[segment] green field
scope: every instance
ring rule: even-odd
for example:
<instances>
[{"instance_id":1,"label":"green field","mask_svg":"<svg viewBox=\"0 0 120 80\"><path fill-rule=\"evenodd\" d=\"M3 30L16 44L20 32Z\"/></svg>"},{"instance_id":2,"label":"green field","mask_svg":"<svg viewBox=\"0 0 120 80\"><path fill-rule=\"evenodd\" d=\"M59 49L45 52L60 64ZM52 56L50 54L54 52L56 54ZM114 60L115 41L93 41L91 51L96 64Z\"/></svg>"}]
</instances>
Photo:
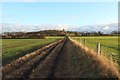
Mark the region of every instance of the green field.
<instances>
[{"instance_id":1,"label":"green field","mask_svg":"<svg viewBox=\"0 0 120 80\"><path fill-rule=\"evenodd\" d=\"M101 45L101 54L109 58L110 59L114 60L116 62L120 61L119 60L120 53L119 55L120 48L119 50L120 45L118 45L118 37L116 36L111 36L107 37L72 37L72 39L73 39L84 45L84 38L86 41L85 47L86 46L95 51L96 51L96 47L97 43L100 43Z\"/></svg>"},{"instance_id":2,"label":"green field","mask_svg":"<svg viewBox=\"0 0 120 80\"><path fill-rule=\"evenodd\" d=\"M47 39L2 39L2 57L3 65L8 63L11 62L11 61L16 59L20 57L21 56L26 55L24 54L29 53L48 43L50 43L57 40L57 39L62 38L64 37L47 37Z\"/></svg>"},{"instance_id":3,"label":"green field","mask_svg":"<svg viewBox=\"0 0 120 80\"><path fill-rule=\"evenodd\" d=\"M47 37L46 39L2 39L2 57L3 65L4 65L20 57L21 56L26 55L24 54L29 53L41 47L42 46L43 46L48 43L52 42L60 38L65 38L63 37L56 36L54 37L49 37L51 36ZM83 42L84 44L84 39L86 39L86 43L85 45L90 48L94 50L95 52L96 50L96 45L97 43L101 43L101 54L109 58L110 60L111 58L111 54L112 56L112 60L114 60L116 62L120 63L118 59L119 59L120 55L119 52L120 50L118 46L118 37L116 36L112 36L114 37L72 37L72 39L73 39L84 45Z\"/></svg>"}]
</instances>

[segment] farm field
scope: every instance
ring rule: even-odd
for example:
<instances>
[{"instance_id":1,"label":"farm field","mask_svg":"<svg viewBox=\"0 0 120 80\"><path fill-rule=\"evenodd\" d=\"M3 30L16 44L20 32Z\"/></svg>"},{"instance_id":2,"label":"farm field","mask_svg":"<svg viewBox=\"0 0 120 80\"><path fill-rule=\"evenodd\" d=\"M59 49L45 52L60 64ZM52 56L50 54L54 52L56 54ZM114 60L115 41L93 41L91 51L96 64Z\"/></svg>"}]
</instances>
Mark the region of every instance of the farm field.
<instances>
[{"instance_id":1,"label":"farm field","mask_svg":"<svg viewBox=\"0 0 120 80\"><path fill-rule=\"evenodd\" d=\"M120 35L119 26L118 15L120 11L120 5L117 1L115 2L86 2L88 1L81 2L69 0L57 2L51 1L29 0L1 0L1 4L0 8L2 9L2 14L0 20L3 22L0 22L0 54L0 80L8 80L6 79L15 80L37 80L52 79L50 80L59 79L74 79L76 80L87 79L89 80L94 79L98 80L99 78L103 80L120 80Z\"/></svg>"},{"instance_id":2,"label":"farm field","mask_svg":"<svg viewBox=\"0 0 120 80\"><path fill-rule=\"evenodd\" d=\"M53 42L58 39L63 37L56 37L58 38L54 37L47 37L47 39L2 39L2 57L3 65L12 61L13 60L17 59L17 58L26 54L27 53L29 53L35 50L36 49L37 49L45 45L46 44Z\"/></svg>"},{"instance_id":3,"label":"farm field","mask_svg":"<svg viewBox=\"0 0 120 80\"><path fill-rule=\"evenodd\" d=\"M112 60L114 60L114 61L119 63L120 64L119 60L120 54L119 55L120 48L119 50L120 44L118 44L118 36L109 36L107 37L73 37L71 38L82 44L83 46L84 44L84 38L86 41L85 46L86 46L91 49L95 51L96 51L96 47L97 43L100 43L101 45L101 54L109 58L110 60L112 56Z\"/></svg>"},{"instance_id":4,"label":"farm field","mask_svg":"<svg viewBox=\"0 0 120 80\"><path fill-rule=\"evenodd\" d=\"M15 60L9 64L1 68L0 67L0 71L2 68L2 77L5 78L24 78L28 79L39 78L108 78L110 77L117 78L119 77L119 73L117 67L116 69L117 65L114 63L113 63L105 57L104 57L100 55L94 54L89 51L90 52L85 51L81 48L79 44L78 44L70 38L65 38L52 42L52 43L42 47L29 54L27 54ZM112 66L109 66L110 65Z\"/></svg>"}]
</instances>

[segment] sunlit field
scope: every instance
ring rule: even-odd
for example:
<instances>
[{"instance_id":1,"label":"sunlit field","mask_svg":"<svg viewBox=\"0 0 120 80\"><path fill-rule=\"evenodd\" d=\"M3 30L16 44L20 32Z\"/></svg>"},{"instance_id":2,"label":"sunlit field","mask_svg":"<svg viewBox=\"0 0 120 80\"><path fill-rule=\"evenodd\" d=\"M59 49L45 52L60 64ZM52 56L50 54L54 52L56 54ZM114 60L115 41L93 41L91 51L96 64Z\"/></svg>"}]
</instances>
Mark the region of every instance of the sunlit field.
<instances>
[{"instance_id":1,"label":"sunlit field","mask_svg":"<svg viewBox=\"0 0 120 80\"><path fill-rule=\"evenodd\" d=\"M60 38L63 38L61 37L48 37L45 39L2 39L2 59L4 64L7 62L11 61L12 58L12 60L16 59L21 56L25 55L27 53L34 51L34 49L36 49L48 43L54 42L55 41Z\"/></svg>"},{"instance_id":2,"label":"sunlit field","mask_svg":"<svg viewBox=\"0 0 120 80\"><path fill-rule=\"evenodd\" d=\"M118 43L118 37L116 36L110 36L108 37L72 37L73 39L84 45L84 40L85 38L86 42L85 46L89 47L89 48L94 50L95 51L96 51L96 47L97 43L100 43L101 45L101 55L103 55L109 58L110 60L111 58L116 62L118 62L119 52L120 50L118 46L120 46Z\"/></svg>"}]
</instances>

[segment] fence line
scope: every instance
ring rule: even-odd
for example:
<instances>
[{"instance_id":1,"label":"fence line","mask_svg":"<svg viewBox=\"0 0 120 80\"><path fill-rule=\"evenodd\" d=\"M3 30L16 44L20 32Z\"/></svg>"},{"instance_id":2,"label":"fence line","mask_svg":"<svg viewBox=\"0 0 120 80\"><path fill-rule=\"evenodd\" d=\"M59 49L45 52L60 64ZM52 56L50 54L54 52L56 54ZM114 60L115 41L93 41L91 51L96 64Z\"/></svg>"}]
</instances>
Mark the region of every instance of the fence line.
<instances>
[{"instance_id":1,"label":"fence line","mask_svg":"<svg viewBox=\"0 0 120 80\"><path fill-rule=\"evenodd\" d=\"M108 49L107 51L106 53L106 50L104 51L102 51L103 47L105 49L107 49L107 48L106 47L101 45L101 43L97 43L95 47L96 48L96 52L97 54L105 56L111 60L116 62L118 61L113 59L115 58L112 58L117 56L118 55L114 55L110 52L110 54L107 54L108 51L109 53ZM88 46L87 45L87 39L75 38L74 39L75 41L79 41L80 43L81 44L85 46L83 47L90 47ZM95 50L93 46L94 52Z\"/></svg>"},{"instance_id":2,"label":"fence line","mask_svg":"<svg viewBox=\"0 0 120 80\"><path fill-rule=\"evenodd\" d=\"M97 51L96 49L97 54L101 54L101 48L99 47L101 47L100 43L97 43L96 47Z\"/></svg>"}]
</instances>

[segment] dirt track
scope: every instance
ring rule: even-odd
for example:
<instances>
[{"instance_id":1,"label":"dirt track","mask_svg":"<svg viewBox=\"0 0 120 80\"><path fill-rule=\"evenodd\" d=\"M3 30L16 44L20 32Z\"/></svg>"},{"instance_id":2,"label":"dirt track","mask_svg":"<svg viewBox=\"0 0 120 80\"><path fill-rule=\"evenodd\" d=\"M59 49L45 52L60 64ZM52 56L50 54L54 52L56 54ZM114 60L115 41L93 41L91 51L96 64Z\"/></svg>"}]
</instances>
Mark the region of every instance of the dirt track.
<instances>
[{"instance_id":1,"label":"dirt track","mask_svg":"<svg viewBox=\"0 0 120 80\"><path fill-rule=\"evenodd\" d=\"M33 78L89 78L108 77L116 77L116 73L111 73L111 70L107 70L110 72L104 72L104 68L102 71L99 67L99 65L96 65L96 61L89 56L91 55L88 55L81 49L71 41L67 38L68 39L60 40L42 48L32 53L26 55L16 60L2 68L3 75L3 78L24 78L28 79Z\"/></svg>"}]
</instances>

